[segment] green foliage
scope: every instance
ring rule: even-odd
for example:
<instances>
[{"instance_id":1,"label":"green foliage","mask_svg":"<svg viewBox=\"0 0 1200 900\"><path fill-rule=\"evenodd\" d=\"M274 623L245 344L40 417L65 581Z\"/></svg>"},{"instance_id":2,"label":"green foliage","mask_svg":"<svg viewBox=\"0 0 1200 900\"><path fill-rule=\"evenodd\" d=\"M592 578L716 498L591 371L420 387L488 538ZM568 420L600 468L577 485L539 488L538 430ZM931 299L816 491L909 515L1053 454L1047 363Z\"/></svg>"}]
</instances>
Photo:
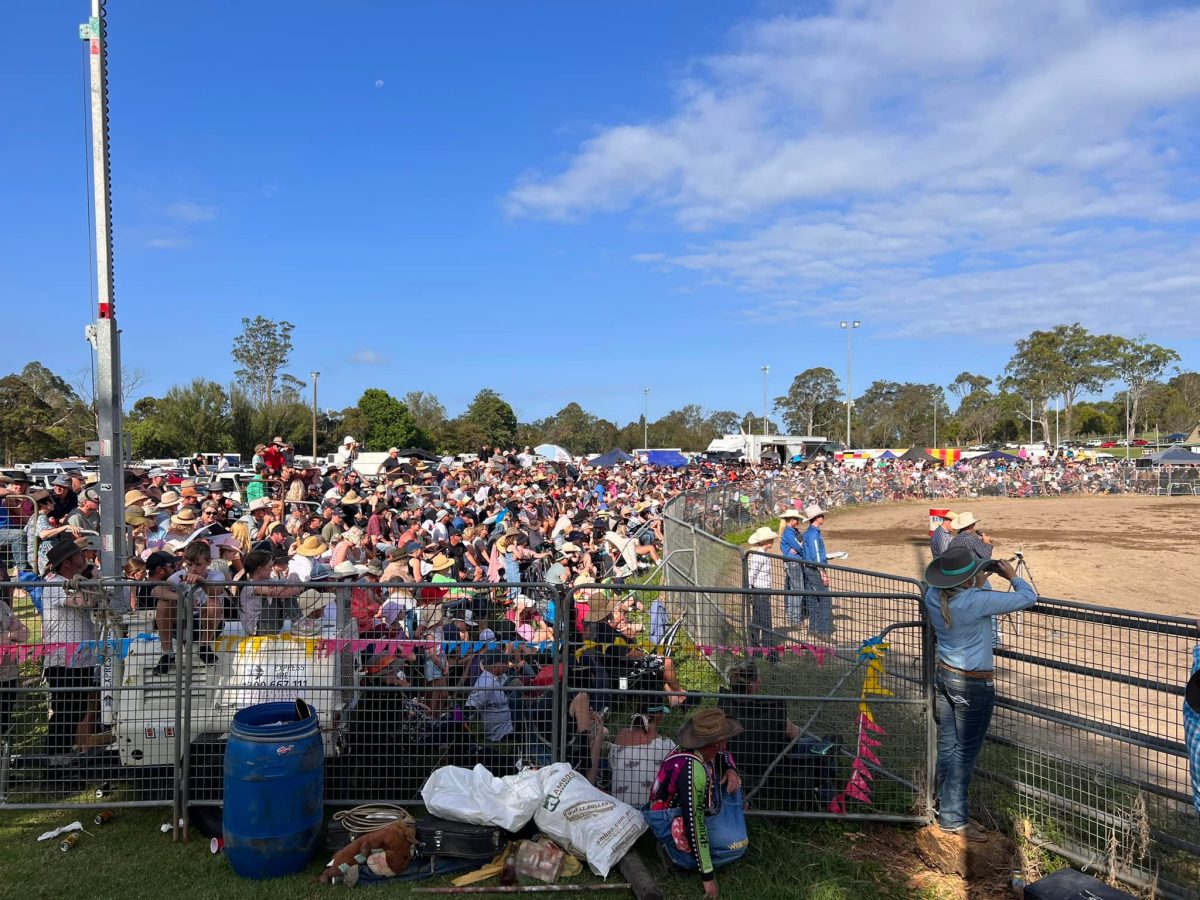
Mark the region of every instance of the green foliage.
<instances>
[{"instance_id":1,"label":"green foliage","mask_svg":"<svg viewBox=\"0 0 1200 900\"><path fill-rule=\"evenodd\" d=\"M229 394L229 434L235 448L246 460L252 456L256 445L277 435L293 443L301 454L306 448L311 448L311 408L295 397L279 399L256 403L249 394L237 387L231 387Z\"/></svg>"},{"instance_id":2,"label":"green foliage","mask_svg":"<svg viewBox=\"0 0 1200 900\"><path fill-rule=\"evenodd\" d=\"M1146 341L1144 336L1136 340L1112 336L1108 336L1108 352L1111 359L1114 374L1125 383L1129 402L1128 419L1124 424L1129 431L1136 431L1141 404L1150 388L1164 376L1169 368L1179 362L1180 358L1176 351Z\"/></svg>"},{"instance_id":3,"label":"green foliage","mask_svg":"<svg viewBox=\"0 0 1200 900\"><path fill-rule=\"evenodd\" d=\"M284 371L289 363L292 350L291 335L295 326L287 321L276 322L259 315L252 320L245 317L241 320L243 331L234 341L231 356L240 367L234 373L242 388L256 404L267 406L277 402L296 400L305 383Z\"/></svg>"},{"instance_id":4,"label":"green foliage","mask_svg":"<svg viewBox=\"0 0 1200 900\"><path fill-rule=\"evenodd\" d=\"M388 450L392 446L403 448L412 447L428 448L432 443L427 435L419 429L405 405L386 391L378 388L368 388L360 398L357 407L365 424L360 442L367 451L380 452Z\"/></svg>"},{"instance_id":5,"label":"green foliage","mask_svg":"<svg viewBox=\"0 0 1200 900\"><path fill-rule=\"evenodd\" d=\"M419 429L426 434L431 442L431 448L444 450L445 427L447 419L446 409L435 394L419 391L413 391L406 393L402 401Z\"/></svg>"},{"instance_id":6,"label":"green foliage","mask_svg":"<svg viewBox=\"0 0 1200 900\"><path fill-rule=\"evenodd\" d=\"M512 407L495 391L485 388L479 392L459 420L457 437L461 445L476 448L486 445L507 449L514 446L518 423Z\"/></svg>"},{"instance_id":7,"label":"green foliage","mask_svg":"<svg viewBox=\"0 0 1200 900\"><path fill-rule=\"evenodd\" d=\"M844 416L844 403L839 402L841 395L840 383L835 373L827 367L816 367L807 369L795 376L786 395L775 398L774 409L781 414L787 433L808 435L823 434L830 431L840 413Z\"/></svg>"},{"instance_id":8,"label":"green foliage","mask_svg":"<svg viewBox=\"0 0 1200 900\"><path fill-rule=\"evenodd\" d=\"M549 443L561 446L576 455L593 454L613 448L618 432L616 426L585 411L578 403L572 402L552 416L528 426L518 427L515 444L533 446L539 443Z\"/></svg>"},{"instance_id":9,"label":"green foliage","mask_svg":"<svg viewBox=\"0 0 1200 900\"><path fill-rule=\"evenodd\" d=\"M945 421L949 414L941 386L932 384L902 383L876 380L855 402L854 419L854 444L871 447L904 446L927 441L932 445L933 439L935 410L939 421Z\"/></svg>"},{"instance_id":10,"label":"green foliage","mask_svg":"<svg viewBox=\"0 0 1200 900\"><path fill-rule=\"evenodd\" d=\"M31 362L19 372L0 378L0 457L7 463L34 460L82 452L84 441L95 437L95 420L90 410L67 383L39 363Z\"/></svg>"},{"instance_id":11,"label":"green foliage","mask_svg":"<svg viewBox=\"0 0 1200 900\"><path fill-rule=\"evenodd\" d=\"M1070 325L1058 325L1047 331L1034 331L1026 338L1016 342L1016 351L1006 367L1005 388L1034 400L1035 420L1042 422L1044 433L1050 438L1049 421L1045 414L1047 399L1056 396L1062 397L1065 420L1061 435L1065 438L1072 435L1073 406L1080 393L1098 391L1113 378L1113 337L1093 335L1078 323ZM1036 418L1040 410L1042 419Z\"/></svg>"},{"instance_id":12,"label":"green foliage","mask_svg":"<svg viewBox=\"0 0 1200 900\"><path fill-rule=\"evenodd\" d=\"M153 419L157 427L157 433L164 446L172 448L172 455L181 456L202 452L226 451L234 448L229 429L231 425L229 399L221 384L197 377L189 385L172 387L156 405L156 414Z\"/></svg>"}]
</instances>

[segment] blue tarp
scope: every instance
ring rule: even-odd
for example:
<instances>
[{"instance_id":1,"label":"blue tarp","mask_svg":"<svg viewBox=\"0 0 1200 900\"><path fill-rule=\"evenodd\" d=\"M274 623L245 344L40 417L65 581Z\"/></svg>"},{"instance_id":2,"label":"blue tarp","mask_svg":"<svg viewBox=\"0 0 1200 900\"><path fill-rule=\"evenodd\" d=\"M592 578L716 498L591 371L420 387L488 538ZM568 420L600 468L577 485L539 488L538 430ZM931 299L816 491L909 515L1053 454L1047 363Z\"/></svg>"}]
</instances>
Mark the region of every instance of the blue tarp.
<instances>
[{"instance_id":1,"label":"blue tarp","mask_svg":"<svg viewBox=\"0 0 1200 900\"><path fill-rule=\"evenodd\" d=\"M881 460L889 460L898 458L896 454L889 449L885 449L884 451L875 458Z\"/></svg>"},{"instance_id":2,"label":"blue tarp","mask_svg":"<svg viewBox=\"0 0 1200 900\"><path fill-rule=\"evenodd\" d=\"M1154 464L1183 465L1195 465L1200 466L1200 455L1181 447L1172 447L1150 458Z\"/></svg>"},{"instance_id":3,"label":"blue tarp","mask_svg":"<svg viewBox=\"0 0 1200 900\"><path fill-rule=\"evenodd\" d=\"M973 460L1020 460L1019 456L1002 452L998 450L994 450L971 458Z\"/></svg>"},{"instance_id":4,"label":"blue tarp","mask_svg":"<svg viewBox=\"0 0 1200 900\"><path fill-rule=\"evenodd\" d=\"M687 465L687 460L681 453L674 451L666 451L655 450L647 452L646 456L648 464L673 468L679 468Z\"/></svg>"},{"instance_id":5,"label":"blue tarp","mask_svg":"<svg viewBox=\"0 0 1200 900\"><path fill-rule=\"evenodd\" d=\"M634 457L620 449L616 448L593 458L588 461L587 465L594 467L609 467L628 462L634 461Z\"/></svg>"}]
</instances>

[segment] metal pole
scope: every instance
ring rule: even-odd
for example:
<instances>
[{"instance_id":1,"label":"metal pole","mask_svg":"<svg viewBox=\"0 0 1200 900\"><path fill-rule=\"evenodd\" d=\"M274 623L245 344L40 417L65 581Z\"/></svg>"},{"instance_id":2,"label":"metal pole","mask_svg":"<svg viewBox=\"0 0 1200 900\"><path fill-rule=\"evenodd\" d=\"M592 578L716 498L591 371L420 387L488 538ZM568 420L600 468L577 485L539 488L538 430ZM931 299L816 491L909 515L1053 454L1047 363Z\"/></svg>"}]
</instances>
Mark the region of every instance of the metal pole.
<instances>
[{"instance_id":1,"label":"metal pole","mask_svg":"<svg viewBox=\"0 0 1200 900\"><path fill-rule=\"evenodd\" d=\"M937 441L937 401L935 395L933 407L933 446L935 450L938 446Z\"/></svg>"},{"instance_id":2,"label":"metal pole","mask_svg":"<svg viewBox=\"0 0 1200 900\"><path fill-rule=\"evenodd\" d=\"M648 448L648 400L649 386L643 389L644 400L643 423L643 448Z\"/></svg>"},{"instance_id":3,"label":"metal pole","mask_svg":"<svg viewBox=\"0 0 1200 900\"><path fill-rule=\"evenodd\" d=\"M1055 448L1056 450L1061 443L1060 439L1059 426L1059 415L1061 402L1061 398L1056 398L1055 437L1056 435Z\"/></svg>"},{"instance_id":4,"label":"metal pole","mask_svg":"<svg viewBox=\"0 0 1200 900\"><path fill-rule=\"evenodd\" d=\"M860 321L856 320L840 321L840 327L847 331L847 376L846 399L846 450L851 449L851 415L853 402L852 397L852 331L860 326Z\"/></svg>"},{"instance_id":5,"label":"metal pole","mask_svg":"<svg viewBox=\"0 0 1200 900\"><path fill-rule=\"evenodd\" d=\"M318 408L317 396L318 386L319 372L315 371L310 373L312 379L313 389L312 412L312 459L313 465L317 465L317 442Z\"/></svg>"},{"instance_id":6,"label":"metal pole","mask_svg":"<svg viewBox=\"0 0 1200 900\"><path fill-rule=\"evenodd\" d=\"M763 378L763 435L765 439L768 435L767 400L768 389L767 386L767 378L769 371L769 365L762 366Z\"/></svg>"},{"instance_id":7,"label":"metal pole","mask_svg":"<svg viewBox=\"0 0 1200 900\"><path fill-rule=\"evenodd\" d=\"M103 0L92 0L90 21L79 28L79 37L89 42L91 117L97 276L98 318L86 331L97 357L98 460L99 464L101 571L102 577L115 578L121 574L126 554L124 543L124 440L123 436L119 329L116 322L112 272L113 260L111 225L110 169L107 114L106 49Z\"/></svg>"},{"instance_id":8,"label":"metal pole","mask_svg":"<svg viewBox=\"0 0 1200 900\"><path fill-rule=\"evenodd\" d=\"M1034 421L1033 414L1034 402L1032 398L1030 400L1030 412L1029 416L1030 426L1030 433L1029 442L1032 446L1034 439Z\"/></svg>"}]
</instances>

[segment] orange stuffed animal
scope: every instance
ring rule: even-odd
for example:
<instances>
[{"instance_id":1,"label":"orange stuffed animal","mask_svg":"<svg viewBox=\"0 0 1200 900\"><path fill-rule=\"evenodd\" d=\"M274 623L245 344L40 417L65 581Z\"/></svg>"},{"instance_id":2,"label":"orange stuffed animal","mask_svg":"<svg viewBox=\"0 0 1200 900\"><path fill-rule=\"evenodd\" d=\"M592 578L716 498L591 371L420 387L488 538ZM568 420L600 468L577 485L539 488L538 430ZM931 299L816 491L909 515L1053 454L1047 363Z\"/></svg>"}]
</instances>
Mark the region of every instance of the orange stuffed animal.
<instances>
[{"instance_id":1,"label":"orange stuffed animal","mask_svg":"<svg viewBox=\"0 0 1200 900\"><path fill-rule=\"evenodd\" d=\"M405 870L413 857L416 841L414 824L410 820L394 822L361 836L339 851L335 855L320 877L321 883L334 883L336 879L349 886L362 882L379 880L397 875Z\"/></svg>"}]
</instances>

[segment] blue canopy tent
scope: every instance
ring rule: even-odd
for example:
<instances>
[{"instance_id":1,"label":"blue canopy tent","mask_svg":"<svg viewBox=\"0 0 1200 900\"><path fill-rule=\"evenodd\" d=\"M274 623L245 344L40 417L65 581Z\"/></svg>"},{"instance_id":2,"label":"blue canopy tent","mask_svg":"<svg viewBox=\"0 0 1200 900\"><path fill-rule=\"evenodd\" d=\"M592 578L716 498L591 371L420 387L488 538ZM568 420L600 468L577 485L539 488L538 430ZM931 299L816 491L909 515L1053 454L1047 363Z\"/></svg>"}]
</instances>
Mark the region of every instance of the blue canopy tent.
<instances>
[{"instance_id":1,"label":"blue canopy tent","mask_svg":"<svg viewBox=\"0 0 1200 900\"><path fill-rule=\"evenodd\" d=\"M973 460L998 460L1019 461L1021 457L1011 454L1005 453L999 450L995 450L970 458Z\"/></svg>"},{"instance_id":2,"label":"blue canopy tent","mask_svg":"<svg viewBox=\"0 0 1200 900\"><path fill-rule=\"evenodd\" d=\"M1200 455L1184 448L1175 446L1151 457L1152 463L1158 465L1189 465L1200 466Z\"/></svg>"},{"instance_id":3,"label":"blue canopy tent","mask_svg":"<svg viewBox=\"0 0 1200 900\"><path fill-rule=\"evenodd\" d=\"M1187 435L1183 433L1173 433L1166 436L1165 440L1172 443L1185 441Z\"/></svg>"},{"instance_id":4,"label":"blue canopy tent","mask_svg":"<svg viewBox=\"0 0 1200 900\"><path fill-rule=\"evenodd\" d=\"M889 449L885 449L882 453L875 457L875 459L880 460L889 460L898 458L896 454Z\"/></svg>"},{"instance_id":5,"label":"blue canopy tent","mask_svg":"<svg viewBox=\"0 0 1200 900\"><path fill-rule=\"evenodd\" d=\"M683 467L687 465L687 459L680 453L676 451L653 450L646 453L647 462L652 465L674 468Z\"/></svg>"},{"instance_id":6,"label":"blue canopy tent","mask_svg":"<svg viewBox=\"0 0 1200 900\"><path fill-rule=\"evenodd\" d=\"M635 457L618 448L616 448L589 460L586 465L594 467L611 467L622 463L633 462Z\"/></svg>"}]
</instances>

